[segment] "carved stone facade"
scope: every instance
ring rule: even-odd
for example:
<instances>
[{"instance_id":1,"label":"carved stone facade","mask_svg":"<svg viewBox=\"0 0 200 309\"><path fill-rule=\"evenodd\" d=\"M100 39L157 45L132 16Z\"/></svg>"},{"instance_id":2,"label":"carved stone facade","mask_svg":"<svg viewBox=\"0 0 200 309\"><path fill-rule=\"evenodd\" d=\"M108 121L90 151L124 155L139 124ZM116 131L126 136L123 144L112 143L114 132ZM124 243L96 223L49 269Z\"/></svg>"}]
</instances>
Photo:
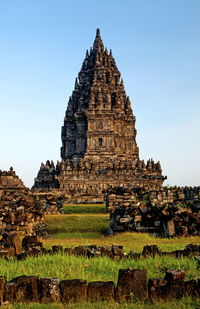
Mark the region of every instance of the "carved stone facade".
<instances>
[{"instance_id":1,"label":"carved stone facade","mask_svg":"<svg viewBox=\"0 0 200 309\"><path fill-rule=\"evenodd\" d=\"M56 166L55 165L52 159L51 162L48 160L47 159L46 164L42 163L41 164L40 169L36 178L35 179L34 184L32 188L32 190L46 190L54 188L58 189L59 187L59 183L57 177L59 175L60 171L60 163L58 160Z\"/></svg>"},{"instance_id":2,"label":"carved stone facade","mask_svg":"<svg viewBox=\"0 0 200 309\"><path fill-rule=\"evenodd\" d=\"M155 163L152 159L146 163L139 158L139 150L136 143L135 117L132 110L130 99L126 94L122 80L111 51L109 52L104 46L101 38L99 29L97 29L96 37L92 48L87 52L80 71L76 80L74 90L69 100L62 129L61 163L57 164L58 168L42 165L35 181L34 188L39 189L60 187L60 190L65 193L67 198L75 201L90 200L103 200L107 188L111 186L136 186L157 189L161 187L163 182L166 177L163 177L161 167L159 162Z\"/></svg>"},{"instance_id":3,"label":"carved stone facade","mask_svg":"<svg viewBox=\"0 0 200 309\"><path fill-rule=\"evenodd\" d=\"M64 125L62 128L62 142L61 155L62 159L61 168L61 173L58 177L61 190L66 192L68 196L75 200L80 199L103 199L108 186L125 185L145 186L147 188L160 188L165 178L162 175L161 167L159 162L155 163L152 159L145 163L139 159L139 150L136 143L135 117L133 114L130 101L126 94L122 80L111 51L109 52L105 49L101 38L99 29L97 29L96 37L90 53L86 52L86 56L75 83L75 88L69 101L64 120Z\"/></svg>"}]
</instances>

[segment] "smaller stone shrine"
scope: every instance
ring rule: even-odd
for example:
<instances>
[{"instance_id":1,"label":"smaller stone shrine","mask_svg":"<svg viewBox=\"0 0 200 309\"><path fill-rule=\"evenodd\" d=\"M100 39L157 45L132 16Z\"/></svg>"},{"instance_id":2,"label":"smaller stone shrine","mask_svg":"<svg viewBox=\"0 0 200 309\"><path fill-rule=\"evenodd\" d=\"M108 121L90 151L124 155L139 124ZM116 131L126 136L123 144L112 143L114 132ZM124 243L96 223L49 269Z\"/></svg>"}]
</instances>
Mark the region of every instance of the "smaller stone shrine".
<instances>
[{"instance_id":1,"label":"smaller stone shrine","mask_svg":"<svg viewBox=\"0 0 200 309\"><path fill-rule=\"evenodd\" d=\"M58 160L56 166L55 165L53 160L51 160L51 163L48 159L46 162L46 164L42 163L37 176L35 179L34 184L32 188L32 190L38 189L40 190L53 189L51 188L59 189L60 185L57 177L60 173L60 166L61 164Z\"/></svg>"}]
</instances>

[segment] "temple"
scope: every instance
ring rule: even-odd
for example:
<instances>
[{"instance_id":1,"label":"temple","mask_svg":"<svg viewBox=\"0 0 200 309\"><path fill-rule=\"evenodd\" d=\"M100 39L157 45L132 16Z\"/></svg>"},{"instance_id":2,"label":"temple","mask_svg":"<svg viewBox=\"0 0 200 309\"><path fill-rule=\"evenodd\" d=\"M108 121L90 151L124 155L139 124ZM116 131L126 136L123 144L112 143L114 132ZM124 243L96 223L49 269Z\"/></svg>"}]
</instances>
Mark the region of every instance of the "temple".
<instances>
[{"instance_id":1,"label":"temple","mask_svg":"<svg viewBox=\"0 0 200 309\"><path fill-rule=\"evenodd\" d=\"M64 120L61 136L62 140L61 155L62 160L56 173L56 182L49 176L50 182L58 187L57 179L61 191L65 192L67 196L73 200L104 200L104 194L109 187L116 186L129 186L144 187L147 189L158 189L162 186L163 182L166 177L163 177L161 167L159 162L155 163L152 159L146 163L139 158L139 151L136 141L135 117L132 110L130 100L125 91L122 78L110 49L110 53L104 46L100 34L100 30L97 29L95 40L90 52L87 51L81 69L75 82L75 87L69 100ZM40 171L40 177L36 177L36 183L39 184L43 176L49 167L42 165ZM43 180L43 188L46 184Z\"/></svg>"}]
</instances>

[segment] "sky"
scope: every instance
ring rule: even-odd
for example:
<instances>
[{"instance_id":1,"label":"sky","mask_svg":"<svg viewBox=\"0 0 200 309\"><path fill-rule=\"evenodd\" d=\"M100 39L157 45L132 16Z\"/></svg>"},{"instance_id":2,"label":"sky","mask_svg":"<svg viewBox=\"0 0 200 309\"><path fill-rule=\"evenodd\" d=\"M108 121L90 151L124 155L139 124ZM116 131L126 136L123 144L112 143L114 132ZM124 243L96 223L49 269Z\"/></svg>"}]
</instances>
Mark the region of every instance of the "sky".
<instances>
[{"instance_id":1,"label":"sky","mask_svg":"<svg viewBox=\"0 0 200 309\"><path fill-rule=\"evenodd\" d=\"M32 187L41 163L47 160L60 160L61 130L69 97L73 91L75 79L79 72L86 52L93 44L97 28L99 27L104 46L111 49L124 82L125 90L131 101L134 115L136 116L137 142L140 152L140 158L146 161L150 158L161 162L163 172L168 178L164 183L165 185L192 186L200 185L200 0L194 0L84 0L69 1L65 0L0 0L0 170L8 170L11 165L27 187Z\"/></svg>"}]
</instances>

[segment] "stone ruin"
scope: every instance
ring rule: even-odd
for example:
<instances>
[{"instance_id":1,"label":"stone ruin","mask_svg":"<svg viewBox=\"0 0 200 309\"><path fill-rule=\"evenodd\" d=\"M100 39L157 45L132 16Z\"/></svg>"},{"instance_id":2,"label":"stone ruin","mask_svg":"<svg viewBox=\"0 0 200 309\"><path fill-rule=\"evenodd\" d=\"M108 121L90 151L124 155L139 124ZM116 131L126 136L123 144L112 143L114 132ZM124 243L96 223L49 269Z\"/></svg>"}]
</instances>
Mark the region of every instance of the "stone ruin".
<instances>
[{"instance_id":1,"label":"stone ruin","mask_svg":"<svg viewBox=\"0 0 200 309\"><path fill-rule=\"evenodd\" d=\"M22 181L15 173L15 172L11 166L10 171L0 171L0 233L2 237L0 245L0 254L11 255L15 252L18 252L17 244L19 240L19 236L22 234L29 235L39 235L43 237L47 235L45 222L44 221L44 212L38 209L37 210L32 193L29 189L25 187Z\"/></svg>"},{"instance_id":2,"label":"stone ruin","mask_svg":"<svg viewBox=\"0 0 200 309\"><path fill-rule=\"evenodd\" d=\"M62 213L65 211L63 209L64 197L63 193L59 190L60 186L58 180L58 176L60 172L60 162L57 161L56 167L53 160L49 161L47 159L46 164L42 163L39 171L34 183L33 187L31 188L36 205L37 209L42 209L45 213L46 214L57 214Z\"/></svg>"},{"instance_id":3,"label":"stone ruin","mask_svg":"<svg viewBox=\"0 0 200 309\"><path fill-rule=\"evenodd\" d=\"M78 303L90 303L99 302L120 303L129 302L127 303L142 301L144 302L148 300L152 303L155 303L161 301L178 300L187 296L194 298L200 298L200 279L195 280L195 279L185 281L185 272L181 270L169 269L166 272L164 278L148 278L148 273L146 269L134 269L130 267L126 269L119 269L117 285L116 288L113 281L95 281L87 283L87 280L77 279L70 279L61 280L58 278L39 278L35 276L24 276L24 275L14 278L8 282L6 277L0 277L0 304L15 303L52 303L61 303L65 304Z\"/></svg>"},{"instance_id":4,"label":"stone ruin","mask_svg":"<svg viewBox=\"0 0 200 309\"><path fill-rule=\"evenodd\" d=\"M111 213L118 207L123 206L127 207L128 206L133 206L138 207L137 203L143 201L147 201L157 205L163 205L177 203L181 206L192 208L198 212L200 209L200 187L173 187L169 188L167 187L163 187L158 190L145 190L145 188L141 188L132 186L125 187L118 186L114 187L110 187L105 193L106 197L106 208L107 212Z\"/></svg>"},{"instance_id":5,"label":"stone ruin","mask_svg":"<svg viewBox=\"0 0 200 309\"><path fill-rule=\"evenodd\" d=\"M160 162L155 163L152 159L146 163L139 158L139 151L136 141L135 116L133 114L130 100L125 91L123 81L111 51L109 52L104 46L100 34L100 30L97 29L96 37L92 48L87 52L80 71L76 80L74 90L69 100L62 129L61 163L57 163L56 167L48 161L46 165L42 164L33 188L41 189L50 188L59 188L65 194L68 201L76 201L90 200L94 201L105 200L104 192L110 186L126 186L131 185L143 187L147 189L160 189L165 178L162 174Z\"/></svg>"},{"instance_id":6,"label":"stone ruin","mask_svg":"<svg viewBox=\"0 0 200 309\"><path fill-rule=\"evenodd\" d=\"M130 267L127 269L119 269L117 286L115 288L114 281L94 281L87 284L87 280L75 279L70 280L66 279L61 281L59 278L39 278L35 276L20 276L8 282L6 277L0 277L0 304L13 303L29 303L33 302L48 303L62 303L66 304L80 302L121 302L144 301L149 300L153 303L159 301L167 301L173 299L180 299L185 296L195 297L200 298L200 279L185 281L185 272L181 270L167 269L164 279L156 278L148 278L147 270L143 269L133 269ZM23 238L22 243L18 242L17 252L15 254L18 260L22 260L30 256L38 256L41 254L56 254L73 255L91 258L96 257L108 257L115 260L119 260L123 258L129 260L133 259L135 260L159 256L169 256L177 258L186 257L190 257L199 258L200 249L200 245L187 245L185 249L172 252L163 252L155 245L148 245L144 247L142 253L135 253L131 250L129 254L123 253L123 247L114 245L110 246L99 246L94 245L80 246L73 248L64 248L61 246L52 246L52 249L45 249L37 236L27 236ZM0 253L0 257L4 256Z\"/></svg>"},{"instance_id":7,"label":"stone ruin","mask_svg":"<svg viewBox=\"0 0 200 309\"><path fill-rule=\"evenodd\" d=\"M190 187L180 188L170 188L164 187L157 191L151 191L147 192L140 188L124 188L117 187L115 188L110 188L107 193L107 211L111 213L110 216L111 221L108 233L113 235L113 232L122 232L129 231L146 232L165 237L176 236L200 235L200 187L188 188Z\"/></svg>"},{"instance_id":8,"label":"stone ruin","mask_svg":"<svg viewBox=\"0 0 200 309\"><path fill-rule=\"evenodd\" d=\"M59 191L54 189L51 189L51 191L47 190L48 191L38 190L33 191L33 195L36 207L36 208L41 210L46 214L44 215L53 214L63 214L64 212L63 203L64 205L64 198L63 194Z\"/></svg>"},{"instance_id":9,"label":"stone ruin","mask_svg":"<svg viewBox=\"0 0 200 309\"><path fill-rule=\"evenodd\" d=\"M79 279L70 279L61 280L58 278L39 278L35 276L22 276L14 278L8 282L6 277L0 277L0 304L13 303L43 303L47 304L54 303L61 303L65 304L80 303L108 302L111 304L124 303L135 303L139 301L146 302L148 299L152 304L160 301L179 300L183 297L188 296L194 298L200 298L200 279L196 280L189 280L185 281L185 272L181 270L169 269L166 272L164 278L148 278L148 273L146 269L134 269L130 267L126 269L119 269L117 285L116 288L113 281L94 281L89 283L85 280Z\"/></svg>"},{"instance_id":10,"label":"stone ruin","mask_svg":"<svg viewBox=\"0 0 200 309\"><path fill-rule=\"evenodd\" d=\"M33 184L32 190L45 190L43 191L50 189L59 189L60 185L57 177L60 173L60 163L61 162L57 161L56 167L53 160L51 160L51 163L48 159L46 162L46 164L42 163L41 162L41 166L37 176L34 181L34 186Z\"/></svg>"}]
</instances>

